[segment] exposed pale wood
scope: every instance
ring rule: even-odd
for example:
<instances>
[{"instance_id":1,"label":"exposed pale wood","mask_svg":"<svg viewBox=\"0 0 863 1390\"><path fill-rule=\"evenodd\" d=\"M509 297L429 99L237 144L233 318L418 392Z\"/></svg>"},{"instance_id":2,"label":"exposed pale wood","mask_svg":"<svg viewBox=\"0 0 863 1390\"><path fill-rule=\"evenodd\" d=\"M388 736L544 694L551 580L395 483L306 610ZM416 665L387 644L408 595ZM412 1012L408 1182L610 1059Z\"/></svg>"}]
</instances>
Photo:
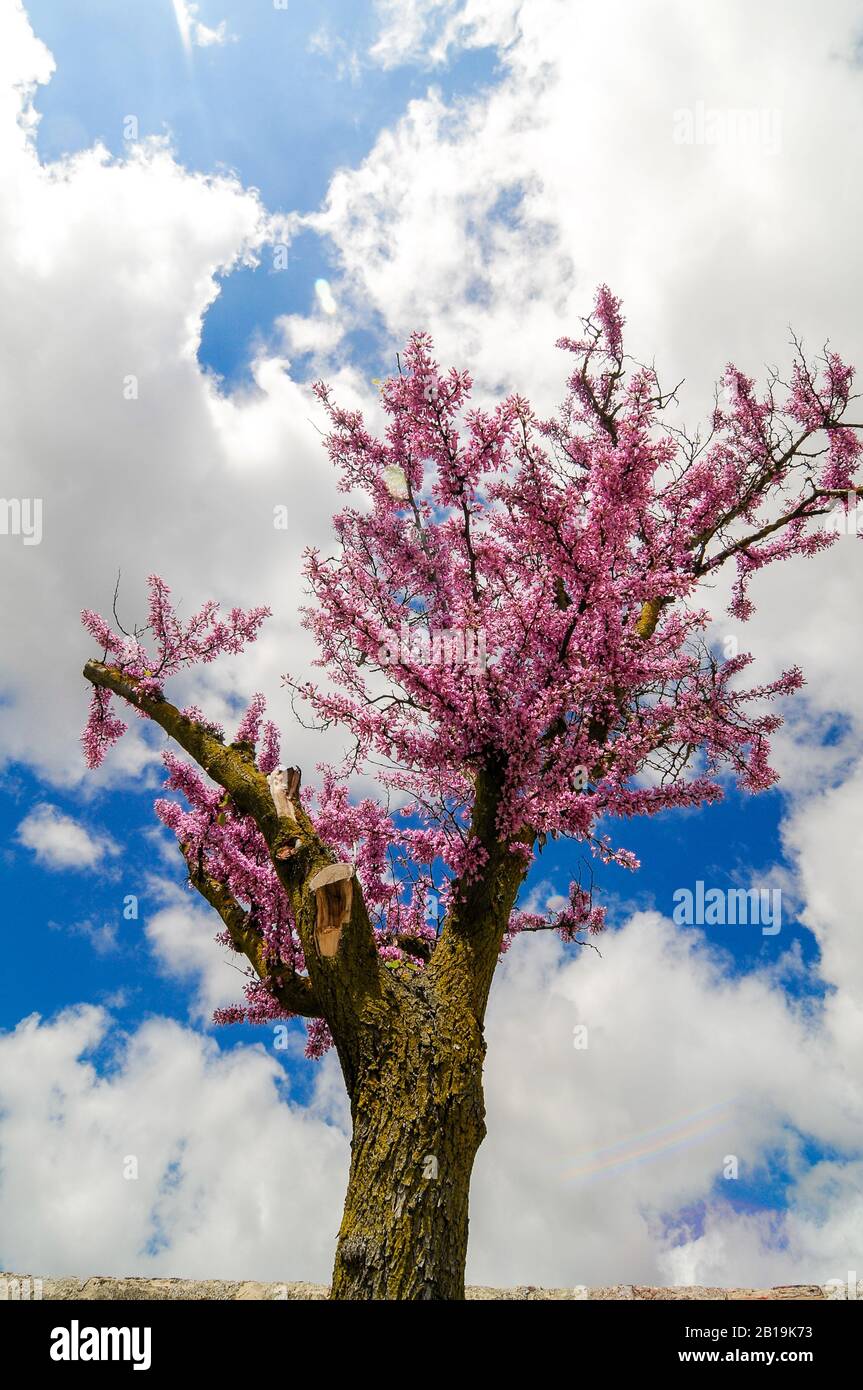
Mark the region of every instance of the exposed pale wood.
<instances>
[{"instance_id":1,"label":"exposed pale wood","mask_svg":"<svg viewBox=\"0 0 863 1390\"><path fill-rule=\"evenodd\" d=\"M343 862L328 866L316 873L310 880L308 886L310 891L316 892L320 888L336 882L351 879L354 874L354 865Z\"/></svg>"},{"instance_id":2,"label":"exposed pale wood","mask_svg":"<svg viewBox=\"0 0 863 1390\"><path fill-rule=\"evenodd\" d=\"M342 930L350 919L353 899L354 865L346 863L339 863L327 867L315 874L309 883L309 890L315 893L316 909L315 943L321 958L333 958L337 953Z\"/></svg>"},{"instance_id":3,"label":"exposed pale wood","mask_svg":"<svg viewBox=\"0 0 863 1390\"><path fill-rule=\"evenodd\" d=\"M275 769L267 778L274 804L279 816L296 820L297 816L301 781L301 769L292 767Z\"/></svg>"}]
</instances>

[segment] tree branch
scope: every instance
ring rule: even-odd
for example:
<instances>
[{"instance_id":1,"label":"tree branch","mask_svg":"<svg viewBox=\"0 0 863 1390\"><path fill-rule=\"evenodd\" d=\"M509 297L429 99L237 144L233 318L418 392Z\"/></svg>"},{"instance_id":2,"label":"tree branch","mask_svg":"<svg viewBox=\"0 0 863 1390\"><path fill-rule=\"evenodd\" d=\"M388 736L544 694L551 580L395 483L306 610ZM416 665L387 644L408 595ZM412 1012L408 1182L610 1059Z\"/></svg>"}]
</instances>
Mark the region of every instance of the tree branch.
<instances>
[{"instance_id":1,"label":"tree branch","mask_svg":"<svg viewBox=\"0 0 863 1390\"><path fill-rule=\"evenodd\" d=\"M315 945L316 903L308 884L315 874L334 864L335 857L320 839L308 815L299 803L296 778L289 778L295 800L288 799L295 816L279 814L267 778L255 767L253 751L246 745L226 745L202 725L184 715L164 697L142 691L137 680L117 668L92 659L84 667L84 676L95 686L109 690L152 719L192 757L209 777L226 790L240 811L253 817L266 843L274 868L291 904L319 1009L332 1029L343 1064L363 1001L379 996L382 975L373 932L358 881L350 913L336 956L321 960Z\"/></svg>"},{"instance_id":2,"label":"tree branch","mask_svg":"<svg viewBox=\"0 0 863 1390\"><path fill-rule=\"evenodd\" d=\"M450 906L441 934L426 971L441 994L457 1005L469 1005L478 1022L482 1023L502 940L527 867L523 856L511 851L510 842L499 840L497 822L504 777L503 768L485 768L476 774L470 836L480 844L487 857L481 871L473 877L462 876L454 886ZM519 838L534 839L533 831L526 831Z\"/></svg>"},{"instance_id":3,"label":"tree branch","mask_svg":"<svg viewBox=\"0 0 863 1390\"><path fill-rule=\"evenodd\" d=\"M323 1016L310 977L299 975L289 966L277 963L272 965L266 959L263 938L250 923L249 916L225 886L193 862L183 846L183 851L189 870L190 882L207 902L216 910L224 923L234 948L246 957L261 980L268 982L273 995L287 1012L310 1018ZM276 987L271 981L274 974L282 979L282 984Z\"/></svg>"},{"instance_id":4,"label":"tree branch","mask_svg":"<svg viewBox=\"0 0 863 1390\"><path fill-rule=\"evenodd\" d=\"M94 686L109 690L149 717L182 747L214 781L225 789L241 811L253 817L271 850L280 840L279 819L266 778L255 766L252 753L226 745L204 726L184 715L161 695L148 694L140 689L137 680L119 669L95 660L88 660L82 673Z\"/></svg>"},{"instance_id":5,"label":"tree branch","mask_svg":"<svg viewBox=\"0 0 863 1390\"><path fill-rule=\"evenodd\" d=\"M847 489L816 489L793 509L773 522L766 524L757 531L731 544L700 567L699 574L708 573L719 566L736 553L748 549L791 522L802 518L823 515L830 511L830 507L813 508L813 503L830 499L844 498L849 495L863 496L863 487L852 487Z\"/></svg>"}]
</instances>

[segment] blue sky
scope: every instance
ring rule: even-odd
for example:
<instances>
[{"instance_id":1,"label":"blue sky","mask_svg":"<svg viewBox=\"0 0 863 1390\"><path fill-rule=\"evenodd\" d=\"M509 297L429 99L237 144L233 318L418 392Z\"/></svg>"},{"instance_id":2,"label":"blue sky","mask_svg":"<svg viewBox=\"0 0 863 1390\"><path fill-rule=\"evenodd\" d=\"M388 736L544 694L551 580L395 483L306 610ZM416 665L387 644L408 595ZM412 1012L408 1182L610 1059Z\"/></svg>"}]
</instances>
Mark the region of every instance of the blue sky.
<instances>
[{"instance_id":1,"label":"blue sky","mask_svg":"<svg viewBox=\"0 0 863 1390\"><path fill-rule=\"evenodd\" d=\"M183 976L151 925L182 911L182 876L151 811L158 773L144 755L83 781L75 741L86 703L75 672L88 653L73 618L122 566L130 606L154 566L190 589L218 584L223 601L274 602L274 641L244 677L221 670L209 692L221 712L258 687L275 697L295 631L298 551L321 534L334 494L305 422L304 382L327 369L354 398L388 367L408 327L430 327L487 390L510 374L554 400L563 375L552 347L604 278L632 302L634 331L691 379L696 402L730 353L752 352L752 369L781 349L789 317L817 336L824 316L848 337L857 331L845 284L797 293L811 244L825 263L832 229L801 226L789 250L763 210L755 232L735 222L754 197L745 159L683 173L662 143L651 156L661 194L654 202L641 146L670 78L630 53L630 116L579 55L605 53L612 32L551 0L479 8L439 59L434 44L461 0L417 4L424 22L396 60L374 55L393 17L365 0L273 4L204 0L189 22L225 27L225 41L185 47L172 0L29 0L25 10L57 69L35 92L37 157L43 166L104 144L117 170L131 156L123 121L170 141L170 174L103 243L115 210L77 173L57 231L65 249L78 217L87 233L46 276L15 241L46 375L59 382L49 425L23 388L6 455L47 469L39 487L75 513L62 546L11 559L7 588L35 605L20 622L10 607L4 650L26 652L2 689L9 752L0 785L8 966L0 979L0 1029L92 1003L113 1021L89 1043L92 1077L68 1054L61 1083L40 1065L45 1088L65 1086L84 1116L101 1082L116 1085L118 1114L139 1083L123 1048L151 1035L168 1058L210 1046L250 1079L275 1061L297 1113L262 1099L258 1123L313 1128L337 1208L344 1141L330 1073L274 1048L267 1029L210 1030L200 1006L206 967ZM766 586L751 640L768 670L800 658L810 682L779 748L784 788L751 799L731 790L721 806L608 827L643 863L637 875L596 867L597 886L612 907L602 960L536 940L536 962L502 975L490 1031L502 1058L490 1080L490 1108L503 1136L479 1175L476 1271L490 1282L580 1279L577 1226L605 1183L628 1222L584 1241L589 1281L699 1277L736 1283L801 1271L841 1273L850 1256L836 1231L859 1230L861 1149L852 1139L859 1071L808 1104L818 1066L847 1054L861 1011L844 884L861 720L848 595L859 581L845 546L818 570L817 613L805 612L806 578ZM733 4L725 64L711 58L711 32L670 3L662 11L708 102L781 101L747 78L745 6ZM838 84L825 36L806 109L783 97L788 165L764 164L779 222L816 156L793 133L820 109L818 94L838 85L842 141L857 129L859 92L849 71ZM756 926L674 927L673 893L700 880L715 888L782 885L782 932L765 937ZM111 414L84 368L78 326L95 303L86 341L107 377L136 369L135 344L151 352L160 405L131 417ZM167 1238L154 1244L136 1226L92 1254L119 1266L156 1257L179 1273L196 1264L181 1182ZM595 1017L612 1059L571 1075L572 1043L551 1063L541 1012L565 1031L620 981L620 1004ZM582 854L554 842L536 863L525 892L540 903L565 890ZM540 1217L504 1236L492 1225L492 1202L529 1205L528 1129L545 1175ZM25 827L36 817L83 828L90 851L39 857ZM269 236L254 238L252 188L267 214L310 219L292 231L286 269L274 270ZM295 520L288 559L275 561L253 521L289 492ZM14 1228L0 1263L69 1262L68 1247ZM182 220L190 174L235 174L239 191ZM201 322L197 362L171 358L180 323L196 318L211 274L220 289ZM159 255L171 257L164 305L130 291L126 258L158 279ZM530 998L536 1006L521 1058L505 1017ZM298 1261L326 1261L325 1247L295 1212ZM51 243L34 162L32 181L32 247ZM271 1268L276 1257L265 1236L243 1247L244 1268ZM10 298L12 338L26 360L27 314ZM254 361L292 363L249 395ZM224 498L193 509L199 465ZM322 278L333 284L338 311L329 325L314 290ZM741 1153L740 1180L723 1181L714 1153ZM846 7L831 0L830 44L845 41ZM776 70L792 74L801 55L786 35ZM627 190L646 240L634 248L623 191ZM209 1095L218 1066L211 1058L190 1090ZM724 1106L719 1138L692 1118ZM260 263L221 273L219 263L250 250ZM603 139L618 141L614 178L603 171ZM166 1174L183 1140L165 1131ZM70 1116L70 1130L86 1148L89 1121ZM25 1151L14 1137L5 1141L12 1169ZM547 1096L520 1112L547 1073ZM122 915L129 893L138 897L138 918ZM315 220L337 189L325 227Z\"/></svg>"},{"instance_id":2,"label":"blue sky","mask_svg":"<svg viewBox=\"0 0 863 1390\"><path fill-rule=\"evenodd\" d=\"M333 0L278 9L267 3L215 6L236 42L184 52L171 0L136 0L123 6L91 0L61 7L46 1L28 7L36 29L58 59L58 75L40 96L38 149L45 160L57 159L101 141L116 157L124 154L124 121L134 114L140 135L168 135L182 163L207 174L234 170L246 186L257 187L270 210L312 212L320 205L335 169L360 163L379 133L429 88L430 75L425 61L382 71L365 57L377 30L373 6L353 0ZM310 311L316 279L329 275L333 252L322 239L307 234L291 244L291 274L275 270L267 253L258 268L239 268L223 279L220 296L206 317L199 359L232 386L247 382L251 343L266 341L278 314ZM482 47L460 55L434 72L433 80L448 103L493 81L498 64L497 50ZM368 358L369 370L380 370L381 362ZM356 68L343 70L353 56Z\"/></svg>"},{"instance_id":3,"label":"blue sky","mask_svg":"<svg viewBox=\"0 0 863 1390\"><path fill-rule=\"evenodd\" d=\"M53 1010L84 996L99 1001L122 990L128 997L129 1018L157 1009L184 1012L184 991L152 969L141 934L141 921L154 908L154 896L139 891L139 919L124 919L124 899L153 869L156 826L151 792L102 793L81 815L80 800L40 782L18 766L6 773L0 823L5 848L7 901L12 920L30 920L30 930L12 937L10 967L0 985L0 1005L4 1027L31 1011ZM643 867L636 873L592 864L600 900L610 902L612 924L638 908L654 908L671 916L675 890L703 881L707 887L727 888L764 882L764 872L781 858L779 827L782 807L778 792L749 799L732 791L721 805L701 811L675 811L660 819L608 825L609 832L639 856ZM100 874L41 867L16 841L17 828L34 806L47 801L64 814L106 829L123 852L106 858ZM762 935L757 925L731 924L713 929L712 943L727 953L729 970L744 972L775 956L775 940ZM524 892L545 879L564 886L585 861L583 851L558 842L549 844L534 867ZM811 932L795 918L787 894L783 905L782 950L798 947L805 963L817 959L817 946ZM74 930L82 924L116 931L116 947L96 955L88 932ZM248 1041L248 1029L221 1030L220 1042ZM801 978L788 986L791 994L810 996L812 984ZM44 967L33 971L34 954ZM174 877L183 882L179 866Z\"/></svg>"}]
</instances>

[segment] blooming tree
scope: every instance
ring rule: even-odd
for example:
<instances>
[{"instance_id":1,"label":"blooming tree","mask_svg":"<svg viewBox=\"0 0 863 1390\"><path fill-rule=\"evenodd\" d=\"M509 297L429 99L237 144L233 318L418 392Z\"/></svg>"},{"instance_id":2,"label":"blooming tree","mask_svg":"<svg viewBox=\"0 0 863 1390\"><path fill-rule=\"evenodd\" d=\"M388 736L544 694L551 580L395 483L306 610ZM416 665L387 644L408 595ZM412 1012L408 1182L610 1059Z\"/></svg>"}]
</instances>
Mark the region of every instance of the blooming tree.
<instances>
[{"instance_id":1,"label":"blooming tree","mask_svg":"<svg viewBox=\"0 0 863 1390\"><path fill-rule=\"evenodd\" d=\"M847 420L853 372L831 351L810 366L797 344L789 382L772 373L764 394L736 367L727 367L707 430L692 437L675 428L656 374L625 356L620 303L603 286L580 338L558 343L573 360L566 398L557 417L542 421L518 394L489 411L471 407L469 375L439 370L426 335L413 335L397 374L380 387L387 432L375 438L359 413L338 407L323 384L315 390L329 421L328 448L350 502L334 519L338 555L308 551L304 568L314 602L303 614L320 650L321 684L287 681L321 721L350 731L350 753L341 767L324 767L314 791L281 762L280 736L256 694L232 738L195 708L177 709L164 694L170 676L253 642L269 610L221 612L213 602L182 624L162 580L152 577L147 628L129 635L90 611L82 619L103 654L84 668L94 690L83 745L91 767L125 731L113 698L160 726L191 760L164 753L170 797L156 802L157 814L176 836L193 885L222 918L221 940L249 962L244 1004L219 1011L218 1022L306 1019L310 1057L335 1045L354 1117L351 1171L333 1278L334 1297L463 1297L470 1172L485 1130L482 1080L484 1014L497 961L518 933L550 929L580 945L603 927L603 912L582 882L572 882L567 907L546 917L517 909L517 893L547 836L577 839L601 860L638 867L613 830L618 819L717 800L728 775L753 792L773 785L768 739L780 722L774 703L801 685L797 668L768 684L748 688L742 677L751 655L722 660L706 642L702 585L726 565L737 567L731 612L742 623L751 615L750 580L764 565L821 550L837 538L826 513L856 504L860 427ZM383 798L351 800L350 774L373 770Z\"/></svg>"}]
</instances>

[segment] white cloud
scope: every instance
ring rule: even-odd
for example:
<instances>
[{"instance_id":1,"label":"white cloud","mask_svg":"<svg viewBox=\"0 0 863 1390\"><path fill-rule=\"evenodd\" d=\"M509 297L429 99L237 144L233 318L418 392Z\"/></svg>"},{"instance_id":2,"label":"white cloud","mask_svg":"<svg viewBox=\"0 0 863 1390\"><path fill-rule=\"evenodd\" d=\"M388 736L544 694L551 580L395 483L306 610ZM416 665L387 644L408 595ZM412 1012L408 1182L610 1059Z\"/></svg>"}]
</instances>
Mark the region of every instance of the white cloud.
<instances>
[{"instance_id":1,"label":"white cloud","mask_svg":"<svg viewBox=\"0 0 863 1390\"><path fill-rule=\"evenodd\" d=\"M97 955L109 955L118 949L118 924L115 920L98 924L89 918L84 920L65 925L51 921L47 924L52 930L65 931L70 935L82 937L88 941Z\"/></svg>"},{"instance_id":2,"label":"white cloud","mask_svg":"<svg viewBox=\"0 0 863 1390\"><path fill-rule=\"evenodd\" d=\"M818 187L824 148L808 132L827 120L836 168L852 167L861 121L855 99L860 77L846 62L853 9L842 0L775 27L770 83L758 101L784 111L782 154L757 165L765 183L751 187L750 166L711 147L683 148L672 141L673 110L704 98L744 107L758 87L747 6L729 5L719 53L710 19L666 0L652 20L626 4L628 43L617 43L617 19L601 11L532 0L493 7L517 36L498 86L451 109L432 93L382 136L361 168L338 173L316 227L331 234L343 266L312 317L284 319L287 354L312 352L346 399L375 407L370 383L346 368L342 334L380 314L395 349L414 326L433 329L443 357L471 368L482 391L515 383L550 409L560 392L565 367L551 343L584 312L599 278L625 294L635 350L689 381L691 415L697 415L713 376L730 353L752 368L781 350L790 316L814 344L829 334L863 359L863 346L845 283L860 190L834 175L848 213L839 219L818 199L799 200L800 187ZM0 718L3 749L60 782L81 774L78 738L87 691L76 675L87 649L75 617L82 605L105 608L121 568L120 612L140 617L144 578L155 565L190 606L213 591L227 602L273 602L276 619L248 660L227 662L196 677L181 694L224 709L225 696L265 688L290 727L288 703L276 684L285 665L306 672L312 645L297 624L299 554L306 541L324 544L337 498L331 470L312 424L317 409L276 358L256 364L257 391L223 398L194 360L202 315L216 294L215 274L254 254L266 233L267 217L254 195L234 181L189 175L163 145L145 144L123 165L97 150L44 170L17 119L23 87L49 77L52 63L16 8L4 12L2 140L6 211L0 223L0 307L17 332L6 348L1 493L44 498L44 541L27 549L7 537L0 554L4 581L23 599L0 618L6 657ZM862 688L845 596L859 553L849 540L818 561L762 577L762 593L795 617L777 622L772 601L749 631L765 663L802 652L811 699L824 712ZM118 746L101 778L141 773L149 754L135 736ZM295 728L290 758L310 766L320 759L319 741ZM783 770L835 758L805 737ZM296 520L287 533L272 529L273 507L284 502ZM87 331L88 352L69 350L68 325ZM805 88L785 82L805 57L810 68ZM123 379L137 377L138 401L123 399ZM825 604L811 602L811 583L823 588ZM817 296L806 269L819 263Z\"/></svg>"},{"instance_id":3,"label":"white cloud","mask_svg":"<svg viewBox=\"0 0 863 1390\"><path fill-rule=\"evenodd\" d=\"M4 1266L71 1274L172 1272L190 1277L245 1277L268 1280L327 1279L330 1273L348 1161L347 1139L334 1120L327 1084L330 1064L323 1067L311 1105L301 1106L286 1098L282 1069L263 1046L221 1053L213 1041L165 1019L151 1019L130 1036L117 1032L104 1010L82 1006L44 1024L34 1016L0 1039L0 1130L4 1160L0 1194ZM100 1077L87 1056L100 1045L113 1053L113 1067Z\"/></svg>"},{"instance_id":4,"label":"white cloud","mask_svg":"<svg viewBox=\"0 0 863 1390\"><path fill-rule=\"evenodd\" d=\"M307 43L307 51L324 57L331 60L335 63L336 76L340 81L347 77L355 85L360 79L363 68L357 51L350 47L341 36L335 34L325 23L311 35Z\"/></svg>"},{"instance_id":5,"label":"white cloud","mask_svg":"<svg viewBox=\"0 0 863 1390\"><path fill-rule=\"evenodd\" d=\"M860 1252L863 1245L863 1166L859 1161L843 1164L823 1160L801 1176L794 1189L794 1207L779 1224L771 1213L742 1212L733 1214L709 1208L701 1235L667 1251L660 1265L664 1275L672 1283L726 1284L729 1268L745 1270L748 1284L763 1287L778 1283L838 1282L846 1288L853 1288L856 1276L857 1298L863 1297L863 1282L860 1275Z\"/></svg>"},{"instance_id":6,"label":"white cloud","mask_svg":"<svg viewBox=\"0 0 863 1390\"><path fill-rule=\"evenodd\" d=\"M823 1002L811 1008L783 993L785 976L806 971L782 934L770 942L764 967L739 978L726 976L721 931L711 943L654 912L639 913L600 942L603 954L566 952L553 936L517 941L495 981L486 1032L488 1137L479 1154L473 1185L469 1277L472 1282L552 1285L674 1282L740 1285L840 1280L859 1265L863 1220L861 1031L863 983L853 905L862 862L856 835L863 803L860 778L801 807L785 828L786 842L822 954L807 983L828 987ZM39 1027L33 1019L0 1041L0 1075L7 1077L0 1134L5 1160L0 1196L7 1263L38 1271L108 1271L266 1278L327 1278L346 1174L345 1105L342 1082L332 1054L316 1072L310 1107L288 1106L275 1087L273 1061L259 1048L220 1056L213 1042L163 1019L116 1040L117 1053L102 1081L82 1053L111 1037L102 1011L81 1007ZM148 938L165 970L196 985L193 1017L236 995L222 989L220 954L210 940L217 920L186 905L179 890L163 883L166 904L146 926ZM789 1210L735 1208L734 1182L721 1176L729 1154L737 1157L742 1182L787 1170ZM142 1177L128 1185L116 1171L127 1155L138 1155ZM834 1155L808 1167L801 1149L806 1139ZM587 1025L587 1047L574 1047L576 1025ZM537 885L536 906L549 902L548 883ZM107 1217L94 1221L108 1183ZM255 1183L250 1193L247 1167L253 1150Z\"/></svg>"},{"instance_id":7,"label":"white cloud","mask_svg":"<svg viewBox=\"0 0 863 1390\"><path fill-rule=\"evenodd\" d=\"M220 46L226 43L231 36L228 34L226 21L222 20L215 28L209 27L199 22L195 24L195 44L200 47Z\"/></svg>"},{"instance_id":8,"label":"white cloud","mask_svg":"<svg viewBox=\"0 0 863 1390\"><path fill-rule=\"evenodd\" d=\"M805 903L801 919L815 934L821 954L821 972L835 989L825 1005L837 1040L837 1052L849 1060L863 1055L863 947L861 943L860 883L863 878L863 850L860 839L860 827L863 822L863 762L858 764L852 776L838 786L807 799L800 799L784 828L783 839L789 855L799 866L800 887Z\"/></svg>"},{"instance_id":9,"label":"white cloud","mask_svg":"<svg viewBox=\"0 0 863 1390\"><path fill-rule=\"evenodd\" d=\"M54 870L78 869L83 870L98 868L108 859L120 853L118 847L107 834L93 832L49 802L36 805L20 823L16 833L16 840L34 853L37 862L43 867Z\"/></svg>"},{"instance_id":10,"label":"white cloud","mask_svg":"<svg viewBox=\"0 0 863 1390\"><path fill-rule=\"evenodd\" d=\"M335 175L323 217L311 221L333 236L358 313L378 311L397 342L415 327L431 329L444 356L469 366L483 387L515 382L546 407L557 403L565 365L552 346L559 334L574 328L603 279L625 298L632 352L656 361L668 381L687 377L686 400L696 419L729 355L755 369L777 358L788 340L788 320L816 347L827 337L859 358L863 345L853 296L846 293L863 190L842 172L852 167L863 127L859 70L851 64L858 10L851 0L834 0L815 11L802 0L766 0L754 21L747 0L733 0L723 8L721 31L711 9L665 0L649 7L627 0L614 7L572 5L563 0L495 0L494 13L518 35L503 55L504 80L450 106L433 90L381 136L362 166ZM782 152L674 142L674 112L702 101L722 109L776 109L782 117ZM421 4L404 11L424 22L442 10L441 5ZM824 188L828 179L835 195L800 197L800 189Z\"/></svg>"},{"instance_id":11,"label":"white cloud","mask_svg":"<svg viewBox=\"0 0 863 1390\"><path fill-rule=\"evenodd\" d=\"M589 951L567 959L557 941L544 935L516 943L495 985L487 1028L487 1140L478 1154L473 1189L469 1277L476 1283L545 1285L690 1282L732 1285L828 1280L858 1266L863 1233L863 1169L857 1160L863 1097L858 1055L835 1030L833 1013L810 1017L784 994L767 969L731 980L700 937L653 913L643 913L601 941L602 958ZM760 1239L736 1239L741 1223L734 1209L735 1180L722 1178L727 1155L737 1155L741 1182L787 1164L792 1174L789 1195L795 1211L765 1211L747 1223ZM802 1134L847 1156L807 1174L799 1154ZM689 1232L679 1215L703 1203L705 1231ZM576 1025L587 1026L587 1047L574 1047ZM822 1201L818 1208L808 1195L820 1184Z\"/></svg>"},{"instance_id":12,"label":"white cloud","mask_svg":"<svg viewBox=\"0 0 863 1390\"><path fill-rule=\"evenodd\" d=\"M128 1008L132 991L122 988L116 990L107 992L104 996L102 1002L105 1008L109 1010Z\"/></svg>"},{"instance_id":13,"label":"white cloud","mask_svg":"<svg viewBox=\"0 0 863 1390\"><path fill-rule=\"evenodd\" d=\"M227 21L222 20L214 27L208 26L197 18L201 7L190 0L173 0L175 17L182 44L186 52L191 53L192 46L203 47L220 46L234 38L227 30Z\"/></svg>"},{"instance_id":14,"label":"white cloud","mask_svg":"<svg viewBox=\"0 0 863 1390\"><path fill-rule=\"evenodd\" d=\"M245 959L215 943L214 938L222 926L214 912L199 907L197 898L168 880L153 877L149 881L150 893L165 904L145 923L145 935L159 967L165 974L190 986L193 991L190 1008L191 1018L208 1024L215 1009L241 1000Z\"/></svg>"},{"instance_id":15,"label":"white cloud","mask_svg":"<svg viewBox=\"0 0 863 1390\"><path fill-rule=\"evenodd\" d=\"M517 13L521 3L503 3L499 0L375 0L382 28L371 50L371 59L387 69L409 62L434 67L444 63L452 51L461 47L478 47L504 45L515 37Z\"/></svg>"},{"instance_id":16,"label":"white cloud","mask_svg":"<svg viewBox=\"0 0 863 1390\"><path fill-rule=\"evenodd\" d=\"M863 1228L863 1168L856 1157L863 1108L857 1050L841 1047L831 1014L808 1016L785 997L768 970L730 981L699 938L648 912L605 939L602 953L565 954L557 940L543 936L516 943L495 985L488 1022L487 1102L489 1134L477 1161L472 1196L469 1280L480 1283L560 1285L674 1281L725 1284L826 1281L858 1267ZM82 1006L43 1024L32 1018L0 1040L0 1142L5 1150L0 1202L6 1264L39 1272L132 1272L268 1279L327 1279L348 1169L344 1087L332 1054L316 1071L308 1107L284 1100L275 1062L263 1046L220 1053L215 1042L165 1019L151 1019L130 1036L113 1033L104 1011ZM781 1160L791 1171L792 1211L739 1214L721 1173L728 1154L737 1155L742 1179ZM802 1135L844 1154L807 1170L799 1153ZM109 1067L100 1079L86 1054L110 1044ZM124 1181L121 1167L129 1154L139 1159L138 1182ZM573 1047L575 1025L588 1025L588 1048Z\"/></svg>"},{"instance_id":17,"label":"white cloud","mask_svg":"<svg viewBox=\"0 0 863 1390\"><path fill-rule=\"evenodd\" d=\"M58 165L40 166L33 144L27 90L49 76L52 64L18 7L3 6L0 19L0 315L15 331L3 337L0 427L0 497L36 496L44 500L42 544L24 547L15 536L0 537L2 591L17 595L0 613L3 671L0 687L0 743L4 758L26 761L54 782L74 780L84 773L79 741L89 693L80 672L91 646L77 619L83 606L109 611L117 572L122 571L118 611L127 626L142 618L146 575L160 570L188 615L206 596L244 605L270 602L275 616L247 660L220 662L173 691L230 719L227 699L246 700L257 688L269 691L275 716L295 732L285 756L309 768L321 757L320 741L295 727L279 677L287 668L306 675L313 650L299 626L300 556L306 543L325 543L338 502L334 472L312 421L318 418L309 392L292 382L283 363L260 361L255 390L225 397L196 361L202 316L217 294L216 273L254 257L266 236L288 241L292 229L282 218L274 230L257 197L232 178L207 178L185 171L164 143L145 142L119 162L97 147ZM131 732L90 787L130 774L139 780L154 758L133 718ZM274 506L287 503L292 521L288 531L273 528ZM137 400L124 395L125 379L134 378Z\"/></svg>"}]
</instances>

